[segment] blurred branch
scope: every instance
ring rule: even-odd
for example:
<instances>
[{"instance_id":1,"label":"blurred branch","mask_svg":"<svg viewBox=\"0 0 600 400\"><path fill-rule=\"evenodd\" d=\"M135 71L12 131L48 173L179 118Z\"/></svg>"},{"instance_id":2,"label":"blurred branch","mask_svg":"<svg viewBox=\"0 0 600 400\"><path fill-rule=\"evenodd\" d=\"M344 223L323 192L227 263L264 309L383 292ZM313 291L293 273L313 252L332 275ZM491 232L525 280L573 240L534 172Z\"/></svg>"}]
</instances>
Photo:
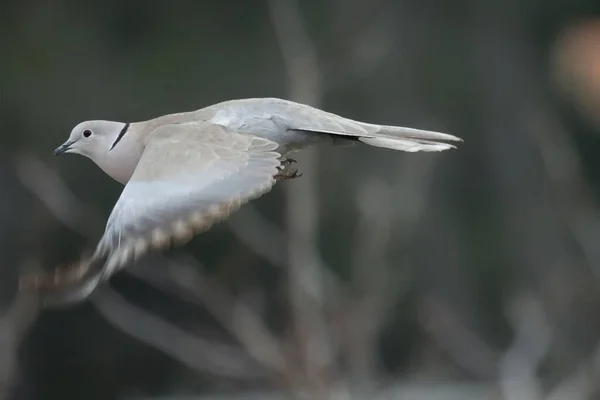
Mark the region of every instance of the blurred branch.
<instances>
[{"instance_id":1,"label":"blurred branch","mask_svg":"<svg viewBox=\"0 0 600 400\"><path fill-rule=\"evenodd\" d=\"M387 251L391 238L393 218L395 214L392 188L376 178L362 182L356 188L356 198L359 222L355 237L352 271L352 285L356 298L348 299L349 304L344 308L345 318L340 340L347 343L346 351L348 355L353 384L360 386L372 384L374 380L374 375L378 369L378 336L381 327L400 294L401 276L406 271L392 269L387 261Z\"/></svg>"},{"instance_id":2,"label":"blurred branch","mask_svg":"<svg viewBox=\"0 0 600 400\"><path fill-rule=\"evenodd\" d=\"M493 384L464 383L458 382L448 383L396 381L391 383L384 389L373 394L368 400L388 400L392 399L421 400L493 400L498 399ZM193 396L176 396L152 397L152 398L137 396L127 400L286 400L290 398L289 393L281 391L248 391L238 394L203 395ZM332 398L339 399L348 399L347 393L335 387L332 391ZM311 393L300 393L301 398L311 399ZM357 399L366 400L363 396Z\"/></svg>"},{"instance_id":3,"label":"blurred branch","mask_svg":"<svg viewBox=\"0 0 600 400\"><path fill-rule=\"evenodd\" d=\"M204 269L195 258L188 256L182 261L168 260L161 257L159 268L153 268L152 262L126 270L132 275L160 289L181 299L206 308L244 347L253 358L264 367L281 374L285 368L285 359L278 339L272 335L258 313L246 304L237 300L215 280L200 272Z\"/></svg>"},{"instance_id":4,"label":"blurred branch","mask_svg":"<svg viewBox=\"0 0 600 400\"><path fill-rule=\"evenodd\" d=\"M481 380L491 380L497 378L497 365L501 355L474 332L466 327L453 312L443 303L434 298L426 298L419 310L419 318L422 328L431 336L435 343L449 355L460 366Z\"/></svg>"},{"instance_id":5,"label":"blurred branch","mask_svg":"<svg viewBox=\"0 0 600 400\"><path fill-rule=\"evenodd\" d=\"M97 237L102 231L104 224L97 212L74 196L57 173L37 158L29 154L21 153L16 158L16 167L18 175L23 185L41 200L52 214L62 223L69 228L85 237Z\"/></svg>"},{"instance_id":6,"label":"blurred branch","mask_svg":"<svg viewBox=\"0 0 600 400\"><path fill-rule=\"evenodd\" d=\"M542 399L542 390L537 375L537 370L541 362L548 351L551 338L551 332L541 302L531 294L521 294L512 299L508 307L507 313L515 334L510 348L504 353L499 362L499 373L500 387L506 400L531 400Z\"/></svg>"},{"instance_id":7,"label":"blurred branch","mask_svg":"<svg viewBox=\"0 0 600 400\"><path fill-rule=\"evenodd\" d=\"M515 353L508 354L501 363L521 370L522 380L510 374L506 365L503 374L504 389L508 396L526 395L533 399L541 397L539 386L545 382L534 383L530 375L540 356L535 353L549 351L555 356L561 355L565 363L562 367L577 368L579 361L572 357L574 347L578 346L578 327L589 327L589 315L577 308L582 298L591 307L598 307L598 282L590 279L592 275L581 266L581 254L565 232L565 221L582 250L589 269L594 269L600 261L600 253L597 248L597 236L600 232L600 219L586 193L590 190L581 176L579 161L573 146L556 117L556 112L543 100L547 92L543 87L534 57L535 51L522 10L517 2L490 6L473 1L473 52L480 89L482 126L486 133L485 143L492 181L496 187L492 196L501 227L505 230L503 239L508 250L508 263L517 267L527 267L522 277L530 278L542 303L546 306L542 315L554 329L552 333L557 343L549 349L543 347L545 338L531 335L528 342L517 343L525 353L525 360ZM537 321L523 321L517 319L515 329L526 329L528 322L534 330ZM534 318L540 313L532 306L530 312ZM538 334L546 335L545 328L538 327Z\"/></svg>"},{"instance_id":8,"label":"blurred branch","mask_svg":"<svg viewBox=\"0 0 600 400\"><path fill-rule=\"evenodd\" d=\"M5 314L6 315L0 316L0 400L8 399L9 392L11 385L15 384L17 372L17 365L16 360L18 347L25 333L34 322L39 312L39 304L36 298L25 292L19 292Z\"/></svg>"},{"instance_id":9,"label":"blurred branch","mask_svg":"<svg viewBox=\"0 0 600 400\"><path fill-rule=\"evenodd\" d=\"M598 382L600 375L600 370L596 369L595 372L593 366L586 365L590 363L585 362L570 376L564 379L545 397L545 400L587 400L594 399L594 395L598 389ZM597 350L594 354L600 354Z\"/></svg>"},{"instance_id":10,"label":"blurred branch","mask_svg":"<svg viewBox=\"0 0 600 400\"><path fill-rule=\"evenodd\" d=\"M316 241L318 227L317 158L314 149L306 149L302 155L302 177L286 188L286 215L288 231L288 256L290 301L292 309L294 334L301 352L303 373L314 398L327 398L328 386L327 380L334 358L324 313L323 295L324 283ZM306 30L297 2L293 0L272 0L268 2L271 21L283 60L288 86L288 97L292 100L319 107L322 97L321 72L318 63L317 52ZM290 382L295 387L300 382Z\"/></svg>"},{"instance_id":11,"label":"blurred branch","mask_svg":"<svg viewBox=\"0 0 600 400\"><path fill-rule=\"evenodd\" d=\"M267 220L257 209L253 204L249 203L236 213L227 219L227 223L233 234L243 243L255 253L260 256L275 267L286 267L287 263L286 254L287 233L274 224ZM318 253L314 255L318 259L317 263L322 267L321 272L324 286L326 294L333 298L342 298L346 296L344 285L340 280L331 267L327 265L326 261L322 259L321 255Z\"/></svg>"},{"instance_id":12,"label":"blurred branch","mask_svg":"<svg viewBox=\"0 0 600 400\"><path fill-rule=\"evenodd\" d=\"M555 198L562 210L564 217L572 235L579 245L584 255L588 267L600 279L600 248L597 244L597 239L600 235L600 214L589 185L582 170L582 163L581 156L577 151L569 133L547 108L540 104L535 108L531 109L530 120L532 136L539 148L545 169L553 184Z\"/></svg>"},{"instance_id":13,"label":"blurred branch","mask_svg":"<svg viewBox=\"0 0 600 400\"><path fill-rule=\"evenodd\" d=\"M345 0L331 2L332 12L331 28L333 40L336 44L335 56L324 60L323 73L324 77L322 90L329 92L334 92L344 88L352 81L363 79L376 71L398 47L399 34L395 26L404 26L406 17L397 15L390 19L389 6L385 1L372 0L367 3L361 2L349 2ZM404 43L401 48L406 48Z\"/></svg>"},{"instance_id":14,"label":"blurred branch","mask_svg":"<svg viewBox=\"0 0 600 400\"><path fill-rule=\"evenodd\" d=\"M268 0L271 21L279 48L282 55L287 79L289 97L295 101L318 106L322 97L322 82L316 49L313 44L304 25L301 13L295 0Z\"/></svg>"},{"instance_id":15,"label":"blurred branch","mask_svg":"<svg viewBox=\"0 0 600 400\"><path fill-rule=\"evenodd\" d=\"M266 378L265 371L261 368L242 351L237 348L218 343L207 341L197 336L192 335L160 318L132 304L124 299L108 285L104 285L94 292L90 298L91 302L107 321L120 330L151 346L171 356L194 370L237 379L262 379Z\"/></svg>"},{"instance_id":16,"label":"blurred branch","mask_svg":"<svg viewBox=\"0 0 600 400\"><path fill-rule=\"evenodd\" d=\"M286 233L262 216L254 205L251 203L245 205L242 209L235 213L227 220L227 224L237 238L258 255L274 266L278 267L282 267L286 265L285 253Z\"/></svg>"},{"instance_id":17,"label":"blurred branch","mask_svg":"<svg viewBox=\"0 0 600 400\"><path fill-rule=\"evenodd\" d=\"M470 331L441 303L430 298L422 309L421 321L424 329L432 335L434 339L457 363L482 380L487 381L497 380L502 394L504 400L533 400L537 399L554 400L586 400L591 398L600 370L593 362L594 357L600 357L600 350L596 350L590 360L585 362L571 375L555 383L555 387L546 396L542 396L541 381L537 371L549 348L551 332L540 301L530 294L516 296L508 306L508 317L515 333L513 341L509 348L502 354L493 349L475 333Z\"/></svg>"}]
</instances>

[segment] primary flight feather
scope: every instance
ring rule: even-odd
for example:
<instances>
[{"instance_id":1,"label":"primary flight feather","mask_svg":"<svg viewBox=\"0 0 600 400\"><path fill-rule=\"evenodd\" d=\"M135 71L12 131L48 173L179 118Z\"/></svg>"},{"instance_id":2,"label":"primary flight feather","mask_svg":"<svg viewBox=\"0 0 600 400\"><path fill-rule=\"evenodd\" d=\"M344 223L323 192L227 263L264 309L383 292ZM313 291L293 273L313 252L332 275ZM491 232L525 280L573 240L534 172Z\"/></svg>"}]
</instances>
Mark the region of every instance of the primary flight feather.
<instances>
[{"instance_id":1,"label":"primary flight feather","mask_svg":"<svg viewBox=\"0 0 600 400\"><path fill-rule=\"evenodd\" d=\"M68 140L55 150L55 154L76 153L90 158L106 173L125 186L109 217L105 231L93 255L79 263L77 267L47 279L36 280L33 285L44 294L48 303L61 304L78 301L88 296L96 286L110 277L117 270L154 248L165 248L174 243L184 243L196 234L209 228L215 221L225 218L243 204L270 190L278 178L292 178L299 175L286 157L289 153L320 143L337 143L360 142L373 146L405 151L442 151L455 147L446 141L461 141L458 137L442 133L402 127L378 125L351 120L310 106L276 98L257 98L227 101L194 111L167 115L143 122L127 123L98 120L82 122L73 129Z\"/></svg>"}]
</instances>

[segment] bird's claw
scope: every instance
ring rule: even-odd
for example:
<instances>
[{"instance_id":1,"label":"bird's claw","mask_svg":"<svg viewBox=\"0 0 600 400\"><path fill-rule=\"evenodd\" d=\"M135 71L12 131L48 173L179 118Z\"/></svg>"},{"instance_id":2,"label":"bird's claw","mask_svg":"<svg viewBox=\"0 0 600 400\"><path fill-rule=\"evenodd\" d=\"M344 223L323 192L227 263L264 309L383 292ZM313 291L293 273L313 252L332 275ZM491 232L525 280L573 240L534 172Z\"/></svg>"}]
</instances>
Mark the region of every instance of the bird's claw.
<instances>
[{"instance_id":1,"label":"bird's claw","mask_svg":"<svg viewBox=\"0 0 600 400\"><path fill-rule=\"evenodd\" d=\"M302 176L302 173L299 172L297 168L291 167L291 164L296 163L296 160L288 158L281 161L281 164L277 168L279 172L275 175L275 179L293 179Z\"/></svg>"}]
</instances>

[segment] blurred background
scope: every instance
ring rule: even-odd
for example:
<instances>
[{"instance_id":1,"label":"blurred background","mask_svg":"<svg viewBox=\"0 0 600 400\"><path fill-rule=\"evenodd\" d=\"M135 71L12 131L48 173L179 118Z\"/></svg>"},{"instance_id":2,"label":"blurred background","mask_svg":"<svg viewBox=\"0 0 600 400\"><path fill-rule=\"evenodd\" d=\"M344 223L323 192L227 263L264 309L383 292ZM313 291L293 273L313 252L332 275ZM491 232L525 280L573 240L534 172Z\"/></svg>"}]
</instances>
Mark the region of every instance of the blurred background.
<instances>
[{"instance_id":1,"label":"blurred background","mask_svg":"<svg viewBox=\"0 0 600 400\"><path fill-rule=\"evenodd\" d=\"M600 3L596 0L466 0L460 1L424 0L116 1L21 0L1 2L0 261L0 399L334 399L600 399L600 67ZM465 139L456 150L434 154L409 154L363 146L317 149L296 155L303 178L279 183L274 190L183 247L149 257L117 275L85 302L65 309L40 310L36 301L17 291L19 275L71 262L95 245L122 187L84 157L53 158L52 151L79 121L91 119L138 121L173 112L188 111L233 98L274 96L304 102L357 120L449 132Z\"/></svg>"}]
</instances>

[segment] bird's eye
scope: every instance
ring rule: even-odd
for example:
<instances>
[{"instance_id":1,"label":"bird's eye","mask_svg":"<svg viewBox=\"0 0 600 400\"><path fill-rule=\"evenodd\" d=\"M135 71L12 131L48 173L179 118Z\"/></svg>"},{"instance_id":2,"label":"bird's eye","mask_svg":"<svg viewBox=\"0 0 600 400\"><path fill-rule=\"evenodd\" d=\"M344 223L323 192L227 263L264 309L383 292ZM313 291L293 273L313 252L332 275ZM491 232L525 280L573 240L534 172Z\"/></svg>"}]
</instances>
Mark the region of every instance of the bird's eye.
<instances>
[{"instance_id":1,"label":"bird's eye","mask_svg":"<svg viewBox=\"0 0 600 400\"><path fill-rule=\"evenodd\" d=\"M91 136L92 135L92 131L88 129L87 129L83 131L83 136L87 138Z\"/></svg>"}]
</instances>

